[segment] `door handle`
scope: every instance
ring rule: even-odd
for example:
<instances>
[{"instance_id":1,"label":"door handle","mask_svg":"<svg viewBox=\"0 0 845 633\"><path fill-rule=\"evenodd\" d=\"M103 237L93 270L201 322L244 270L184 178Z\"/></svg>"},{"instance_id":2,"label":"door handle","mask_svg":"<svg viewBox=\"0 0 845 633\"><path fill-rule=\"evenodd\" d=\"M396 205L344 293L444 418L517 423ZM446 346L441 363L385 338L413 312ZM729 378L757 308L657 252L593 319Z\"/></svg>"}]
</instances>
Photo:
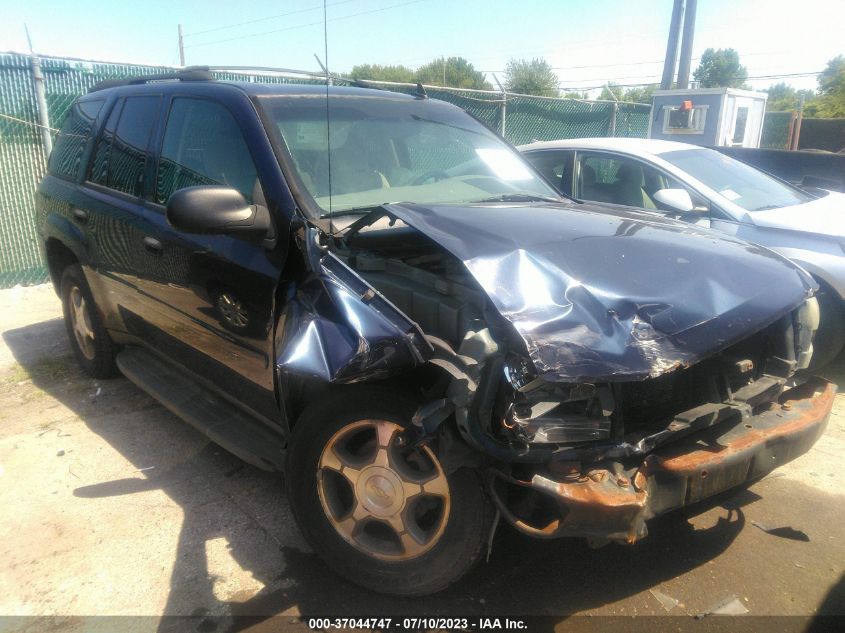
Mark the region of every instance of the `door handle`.
<instances>
[{"instance_id":1,"label":"door handle","mask_svg":"<svg viewBox=\"0 0 845 633\"><path fill-rule=\"evenodd\" d=\"M152 252L161 252L163 247L160 241L152 237L147 236L142 239L146 249Z\"/></svg>"},{"instance_id":2,"label":"door handle","mask_svg":"<svg viewBox=\"0 0 845 633\"><path fill-rule=\"evenodd\" d=\"M74 208L72 212L75 219L81 223L87 222L88 218L88 212L82 209Z\"/></svg>"}]
</instances>

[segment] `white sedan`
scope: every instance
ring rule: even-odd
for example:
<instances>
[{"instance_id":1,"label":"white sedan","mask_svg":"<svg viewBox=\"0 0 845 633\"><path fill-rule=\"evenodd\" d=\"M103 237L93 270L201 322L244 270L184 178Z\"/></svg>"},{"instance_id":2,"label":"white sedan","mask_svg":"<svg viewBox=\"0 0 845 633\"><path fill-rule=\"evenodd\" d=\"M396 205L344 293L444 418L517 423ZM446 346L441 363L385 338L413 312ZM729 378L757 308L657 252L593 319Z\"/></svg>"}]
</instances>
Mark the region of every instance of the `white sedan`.
<instances>
[{"instance_id":1,"label":"white sedan","mask_svg":"<svg viewBox=\"0 0 845 633\"><path fill-rule=\"evenodd\" d=\"M845 194L820 190L804 191L712 149L672 141L626 138L586 138L532 143L518 148L535 167L563 193L575 199L635 207L674 216L697 225L709 227L770 248L798 263L814 276L820 286L821 325L816 337L814 366L819 367L833 359L845 344Z\"/></svg>"}]
</instances>

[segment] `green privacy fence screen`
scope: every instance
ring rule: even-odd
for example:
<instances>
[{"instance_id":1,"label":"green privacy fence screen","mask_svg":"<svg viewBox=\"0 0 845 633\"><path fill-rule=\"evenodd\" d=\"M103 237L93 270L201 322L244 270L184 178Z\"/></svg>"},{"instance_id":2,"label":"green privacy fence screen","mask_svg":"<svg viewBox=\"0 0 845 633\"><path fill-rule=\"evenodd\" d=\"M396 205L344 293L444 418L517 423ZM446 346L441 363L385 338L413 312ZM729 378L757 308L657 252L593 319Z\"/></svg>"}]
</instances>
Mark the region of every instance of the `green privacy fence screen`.
<instances>
[{"instance_id":1,"label":"green privacy fence screen","mask_svg":"<svg viewBox=\"0 0 845 633\"><path fill-rule=\"evenodd\" d=\"M0 57L0 288L46 281L48 276L38 250L34 224L34 192L46 166L29 56L4 52ZM426 87L429 96L460 106L516 144L560 138L605 136L609 135L643 137L647 134L649 105L547 98L508 94L506 98L498 92ZM168 67L79 60L66 58L42 57L41 62L50 127L54 136L74 99L100 81L174 71ZM323 83L320 79L274 74L238 72L215 72L216 79L269 83ZM415 92L415 86L372 82L372 86L405 92Z\"/></svg>"},{"instance_id":2,"label":"green privacy fence screen","mask_svg":"<svg viewBox=\"0 0 845 633\"><path fill-rule=\"evenodd\" d=\"M789 127L792 116L792 112L767 112L765 116L761 136L760 147L768 149L786 149L789 132Z\"/></svg>"}]
</instances>

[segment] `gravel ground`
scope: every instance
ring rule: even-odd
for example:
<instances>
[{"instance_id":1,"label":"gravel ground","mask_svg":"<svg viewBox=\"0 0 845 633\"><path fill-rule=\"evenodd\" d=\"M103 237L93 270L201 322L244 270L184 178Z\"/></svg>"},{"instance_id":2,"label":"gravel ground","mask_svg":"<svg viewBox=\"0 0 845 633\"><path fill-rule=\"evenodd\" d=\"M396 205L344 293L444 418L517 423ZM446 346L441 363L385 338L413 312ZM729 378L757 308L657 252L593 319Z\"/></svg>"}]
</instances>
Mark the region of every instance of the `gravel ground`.
<instances>
[{"instance_id":1,"label":"gravel ground","mask_svg":"<svg viewBox=\"0 0 845 633\"><path fill-rule=\"evenodd\" d=\"M49 285L0 291L0 532L0 615L31 618L0 618L0 630L89 630L104 622L88 616L139 615L151 617L122 620L119 629L167 630L161 615L450 615L549 615L562 622L570 615L696 615L735 597L751 615L845 614L845 492L837 481L845 461L845 395L839 395L827 433L809 453L716 507L695 515L666 516L651 523L650 537L633 547L611 546L592 551L579 541L534 541L503 527L496 533L490 558L450 591L421 601L401 600L369 593L332 575L308 548L291 519L280 476L256 470L217 447L123 378L97 382L82 374L70 355L58 300ZM828 377L845 388L845 359L828 369ZM651 630L676 630L677 618L663 618ZM665 595L679 603L668 611L660 601ZM773 534L760 528L784 528Z\"/></svg>"}]
</instances>

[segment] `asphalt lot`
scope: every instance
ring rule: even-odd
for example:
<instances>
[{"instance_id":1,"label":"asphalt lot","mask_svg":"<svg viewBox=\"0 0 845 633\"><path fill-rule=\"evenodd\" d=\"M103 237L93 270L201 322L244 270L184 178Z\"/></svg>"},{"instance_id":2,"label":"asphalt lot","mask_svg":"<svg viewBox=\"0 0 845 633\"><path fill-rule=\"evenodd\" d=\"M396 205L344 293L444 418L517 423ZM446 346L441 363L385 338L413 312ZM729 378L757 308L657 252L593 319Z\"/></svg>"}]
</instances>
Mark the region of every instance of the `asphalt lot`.
<instances>
[{"instance_id":1,"label":"asphalt lot","mask_svg":"<svg viewBox=\"0 0 845 633\"><path fill-rule=\"evenodd\" d=\"M696 515L668 516L650 523L650 537L632 547L612 545L593 551L579 541L538 541L525 538L503 525L496 533L490 558L450 591L422 600L403 600L372 594L333 575L309 550L290 517L280 476L254 469L217 447L124 379L93 381L76 367L67 344L58 301L50 286L0 290L0 561L0 615L44 617L49 619L0 619L0 628L15 630L88 630L95 615L154 615L132 621L133 630L166 630L158 615L484 615L550 615L565 627L568 615L697 615L736 598L750 616L845 614L845 492L839 482L845 461L845 395L839 395L827 432L810 453L715 507ZM845 358L828 370L828 376L845 390ZM667 596L679 603L668 611L657 596ZM665 619L665 629L675 630L676 619Z\"/></svg>"}]
</instances>

